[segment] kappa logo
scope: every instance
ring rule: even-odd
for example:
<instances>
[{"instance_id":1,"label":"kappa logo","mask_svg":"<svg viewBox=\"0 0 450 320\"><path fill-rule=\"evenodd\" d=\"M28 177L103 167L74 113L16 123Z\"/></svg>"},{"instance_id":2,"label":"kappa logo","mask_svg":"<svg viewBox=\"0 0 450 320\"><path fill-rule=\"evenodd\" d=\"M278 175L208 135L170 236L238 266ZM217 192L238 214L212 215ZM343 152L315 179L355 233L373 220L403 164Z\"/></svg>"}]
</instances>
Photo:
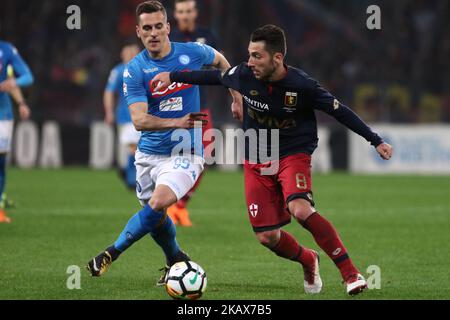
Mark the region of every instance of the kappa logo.
<instances>
[{"instance_id":1,"label":"kappa logo","mask_svg":"<svg viewBox=\"0 0 450 320\"><path fill-rule=\"evenodd\" d=\"M249 206L249 212L251 215L251 216L255 218L257 216L258 212L258 205L253 203Z\"/></svg>"},{"instance_id":2,"label":"kappa logo","mask_svg":"<svg viewBox=\"0 0 450 320\"><path fill-rule=\"evenodd\" d=\"M125 69L123 75L124 78L132 78L132 77L128 69Z\"/></svg>"},{"instance_id":3,"label":"kappa logo","mask_svg":"<svg viewBox=\"0 0 450 320\"><path fill-rule=\"evenodd\" d=\"M336 99L335 98L333 104L334 110L337 110L339 108L340 104L338 100Z\"/></svg>"},{"instance_id":4,"label":"kappa logo","mask_svg":"<svg viewBox=\"0 0 450 320\"><path fill-rule=\"evenodd\" d=\"M228 73L228 75L233 75L237 69L239 67L237 66L233 67Z\"/></svg>"}]
</instances>

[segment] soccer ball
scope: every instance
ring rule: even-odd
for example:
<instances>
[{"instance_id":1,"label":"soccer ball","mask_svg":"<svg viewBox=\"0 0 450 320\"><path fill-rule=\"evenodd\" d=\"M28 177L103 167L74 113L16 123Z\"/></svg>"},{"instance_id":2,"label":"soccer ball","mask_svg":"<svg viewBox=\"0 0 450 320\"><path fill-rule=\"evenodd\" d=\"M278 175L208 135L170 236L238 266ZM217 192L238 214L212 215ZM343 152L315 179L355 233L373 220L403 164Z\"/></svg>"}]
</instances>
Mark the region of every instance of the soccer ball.
<instances>
[{"instance_id":1,"label":"soccer ball","mask_svg":"<svg viewBox=\"0 0 450 320\"><path fill-rule=\"evenodd\" d=\"M177 299L195 300L200 298L205 291L207 286L207 279L205 271L196 263L192 261L185 261L183 262L178 262L171 267L166 276L166 291L172 298Z\"/></svg>"}]
</instances>

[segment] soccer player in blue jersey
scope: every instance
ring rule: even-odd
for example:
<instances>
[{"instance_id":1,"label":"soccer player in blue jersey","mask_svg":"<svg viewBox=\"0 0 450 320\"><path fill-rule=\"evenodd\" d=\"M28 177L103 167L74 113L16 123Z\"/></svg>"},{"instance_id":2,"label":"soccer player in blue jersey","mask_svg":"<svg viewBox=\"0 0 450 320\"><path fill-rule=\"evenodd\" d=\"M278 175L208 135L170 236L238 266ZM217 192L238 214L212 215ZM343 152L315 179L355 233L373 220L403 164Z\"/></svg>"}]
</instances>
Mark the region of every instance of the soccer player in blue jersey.
<instances>
[{"instance_id":1,"label":"soccer player in blue jersey","mask_svg":"<svg viewBox=\"0 0 450 320\"><path fill-rule=\"evenodd\" d=\"M0 40L0 199L3 194L5 185L6 173L6 159L11 147L11 141L13 129L13 116L11 100L9 94L13 96L18 103L19 107L19 114L22 119L27 119L30 113L28 108L18 87L23 87L31 85L33 81L33 76L28 66L21 57L16 48L9 43ZM11 221L2 208L0 210L0 223L5 222L7 223ZM16 77L8 77L8 66L12 67Z\"/></svg>"},{"instance_id":2,"label":"soccer player in blue jersey","mask_svg":"<svg viewBox=\"0 0 450 320\"><path fill-rule=\"evenodd\" d=\"M224 71L231 67L223 55L206 45L195 43L182 43L170 42L169 37L170 29L165 8L157 1L146 1L137 7L137 34L146 48L128 64L123 74L124 84L123 91L136 129L142 133L136 154L137 182L137 196L143 208L129 220L116 242L90 261L87 267L92 276L101 276L118 257L135 242L149 233L165 253L167 265L164 272L174 263L191 259L180 248L176 240L176 229L171 219L167 217L165 209L183 197L190 190L202 172L204 163L201 144L201 128L194 128L194 122L203 120L203 114L199 113L199 90L197 86L174 83L164 90L156 91L151 80L160 71L181 71L198 70L204 65L213 65ZM189 152L179 154L177 146ZM164 285L164 275L157 284Z\"/></svg>"},{"instance_id":3,"label":"soccer player in blue jersey","mask_svg":"<svg viewBox=\"0 0 450 320\"><path fill-rule=\"evenodd\" d=\"M134 127L123 92L123 75L126 64L132 60L140 51L139 46L133 43L128 43L121 49L121 63L114 67L110 73L103 97L103 101L105 113L105 122L110 125L117 124L119 139L118 150L120 174L129 189L135 190L136 184L136 169L134 164L135 158L134 156L138 142L139 142L140 134ZM124 155L126 155L125 165L122 164Z\"/></svg>"},{"instance_id":4,"label":"soccer player in blue jersey","mask_svg":"<svg viewBox=\"0 0 450 320\"><path fill-rule=\"evenodd\" d=\"M244 101L243 126L244 130L255 130L259 142L254 146L245 140L246 158L244 165L245 193L248 209L248 216L254 232L259 242L280 257L302 264L304 275L304 289L306 293L319 293L322 288L322 282L319 272L319 257L316 251L300 245L292 234L281 229L293 218L312 235L317 244L331 259L339 270L346 286L346 292L351 295L361 293L367 286L367 282L353 263L344 244L333 225L315 209L312 190L311 167L311 157L318 143L315 109L328 114L353 131L366 139L384 160L389 160L392 155L392 147L373 131L350 109L340 102L317 82L301 70L284 64L287 49L284 31L279 26L267 25L253 32L248 48L249 58L247 63L243 63L225 72L217 71L203 71L162 73L153 79L158 83L156 90L163 90L172 81L194 84L222 85L237 90L243 95ZM279 158L272 163L261 162L260 158L254 159L250 150L256 147L258 155L260 148L267 150L273 155L274 146L279 148ZM277 130L279 134L278 146L259 138L260 130ZM278 171L268 174L263 171L274 163L278 165Z\"/></svg>"}]
</instances>

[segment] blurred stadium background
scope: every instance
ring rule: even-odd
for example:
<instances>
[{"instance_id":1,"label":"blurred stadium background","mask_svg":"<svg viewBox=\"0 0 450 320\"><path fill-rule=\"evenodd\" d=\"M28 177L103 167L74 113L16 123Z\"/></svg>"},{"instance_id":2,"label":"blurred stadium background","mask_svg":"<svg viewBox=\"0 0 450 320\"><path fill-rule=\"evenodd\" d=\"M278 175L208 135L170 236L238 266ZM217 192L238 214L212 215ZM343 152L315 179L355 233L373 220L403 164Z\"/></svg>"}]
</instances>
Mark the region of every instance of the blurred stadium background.
<instances>
[{"instance_id":1,"label":"blurred stadium background","mask_svg":"<svg viewBox=\"0 0 450 320\"><path fill-rule=\"evenodd\" d=\"M249 34L256 27L270 22L281 26L287 31L289 52L287 58L288 63L302 68L320 81L340 99L359 113L369 123L407 124L416 125L423 124L444 125L450 121L450 43L449 2L444 0L424 1L358 1L256 0L240 1L198 0L199 24L211 27L220 40L220 46L233 65L245 60ZM103 120L102 93L110 70L119 60L120 48L124 41L135 37L134 24L134 10L139 0L83 1L23 1L3 0L0 15L0 38L14 43L30 66L36 78L34 85L25 91L33 113L33 121L41 128L45 122L54 121L58 124L61 137L61 165L88 165L90 156L89 141L91 124ZM348 169L347 142L342 127L326 116L319 114L321 124L331 129L331 167L339 169ZM225 90L210 89L208 103L213 112L214 124L219 128L232 122ZM72 4L80 5L82 15L82 29L70 31L65 27L68 16L65 9ZM382 30L368 30L366 8L372 4L379 4L382 14ZM28 152L19 167L39 165L38 157ZM169 16L173 24L173 1L163 1L169 9ZM449 147L446 151L446 161L450 162ZM46 166L59 166L58 160Z\"/></svg>"},{"instance_id":2,"label":"blurred stadium background","mask_svg":"<svg viewBox=\"0 0 450 320\"><path fill-rule=\"evenodd\" d=\"M347 0L197 0L200 25L210 26L220 39L220 46L232 65L246 60L249 34L257 27L271 22L286 29L288 40L287 63L301 68L321 82L343 102L352 108L394 146L395 154L390 162L380 162L367 143L325 115L319 113L321 144L316 155L314 169L321 172L315 180L320 207L342 232L359 264L365 268L374 263L383 266L383 293L372 292L368 298L449 298L448 275L449 251L435 245L448 243L449 218L450 128L450 3L446 0L351 1ZM147 292L163 259L157 249L148 251L149 242L138 244L110 276L113 282L82 282L84 293L69 292L65 287L67 264L82 264L115 237L137 205L134 194L127 193L113 170L97 171L85 169L111 169L115 166L114 131L103 124L102 94L110 70L117 63L123 42L135 36L135 7L141 0L2 0L0 14L0 39L12 42L32 69L36 82L24 91L33 113L31 122L17 123L7 191L18 203L10 229L0 228L1 249L0 256L1 281L0 298L167 298L163 292ZM288 278L266 278L267 274L281 274L287 265L274 258L256 243L246 220L241 174L209 171L190 207L197 230L179 229L179 237L192 255L199 258L212 279L208 298L283 299L298 298L298 286ZM208 101L216 128L237 127L230 114L225 89L209 89ZM332 263L324 262L325 281L330 285L322 298L343 298ZM66 27L66 8L73 3L81 7L83 29L70 31ZM366 8L374 4L381 6L382 30L368 30ZM378 176L352 175L347 173L400 173L409 175ZM173 0L165 1L172 22ZM302 233L305 245L313 245L310 237ZM150 260L148 275L140 268ZM298 228L289 225L291 232L299 234ZM232 273L237 263L242 273Z\"/></svg>"}]
</instances>

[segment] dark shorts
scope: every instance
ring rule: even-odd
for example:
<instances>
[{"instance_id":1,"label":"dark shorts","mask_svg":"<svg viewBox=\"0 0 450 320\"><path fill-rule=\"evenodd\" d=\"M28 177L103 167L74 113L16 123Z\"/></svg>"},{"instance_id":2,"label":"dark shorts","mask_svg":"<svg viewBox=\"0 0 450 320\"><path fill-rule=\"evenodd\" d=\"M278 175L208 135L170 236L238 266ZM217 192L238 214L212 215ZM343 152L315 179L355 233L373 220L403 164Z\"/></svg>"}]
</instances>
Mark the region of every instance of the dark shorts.
<instances>
[{"instance_id":1,"label":"dark shorts","mask_svg":"<svg viewBox=\"0 0 450 320\"><path fill-rule=\"evenodd\" d=\"M273 230L277 229L291 222L291 216L287 208L287 204L292 200L300 198L307 200L314 206L311 189L311 155L300 153L283 158L279 162L279 169L277 173L273 175L261 175L260 169L268 165L260 164L250 164L246 161L244 164L245 190L248 214L252 227L255 232L259 232Z\"/></svg>"}]
</instances>

